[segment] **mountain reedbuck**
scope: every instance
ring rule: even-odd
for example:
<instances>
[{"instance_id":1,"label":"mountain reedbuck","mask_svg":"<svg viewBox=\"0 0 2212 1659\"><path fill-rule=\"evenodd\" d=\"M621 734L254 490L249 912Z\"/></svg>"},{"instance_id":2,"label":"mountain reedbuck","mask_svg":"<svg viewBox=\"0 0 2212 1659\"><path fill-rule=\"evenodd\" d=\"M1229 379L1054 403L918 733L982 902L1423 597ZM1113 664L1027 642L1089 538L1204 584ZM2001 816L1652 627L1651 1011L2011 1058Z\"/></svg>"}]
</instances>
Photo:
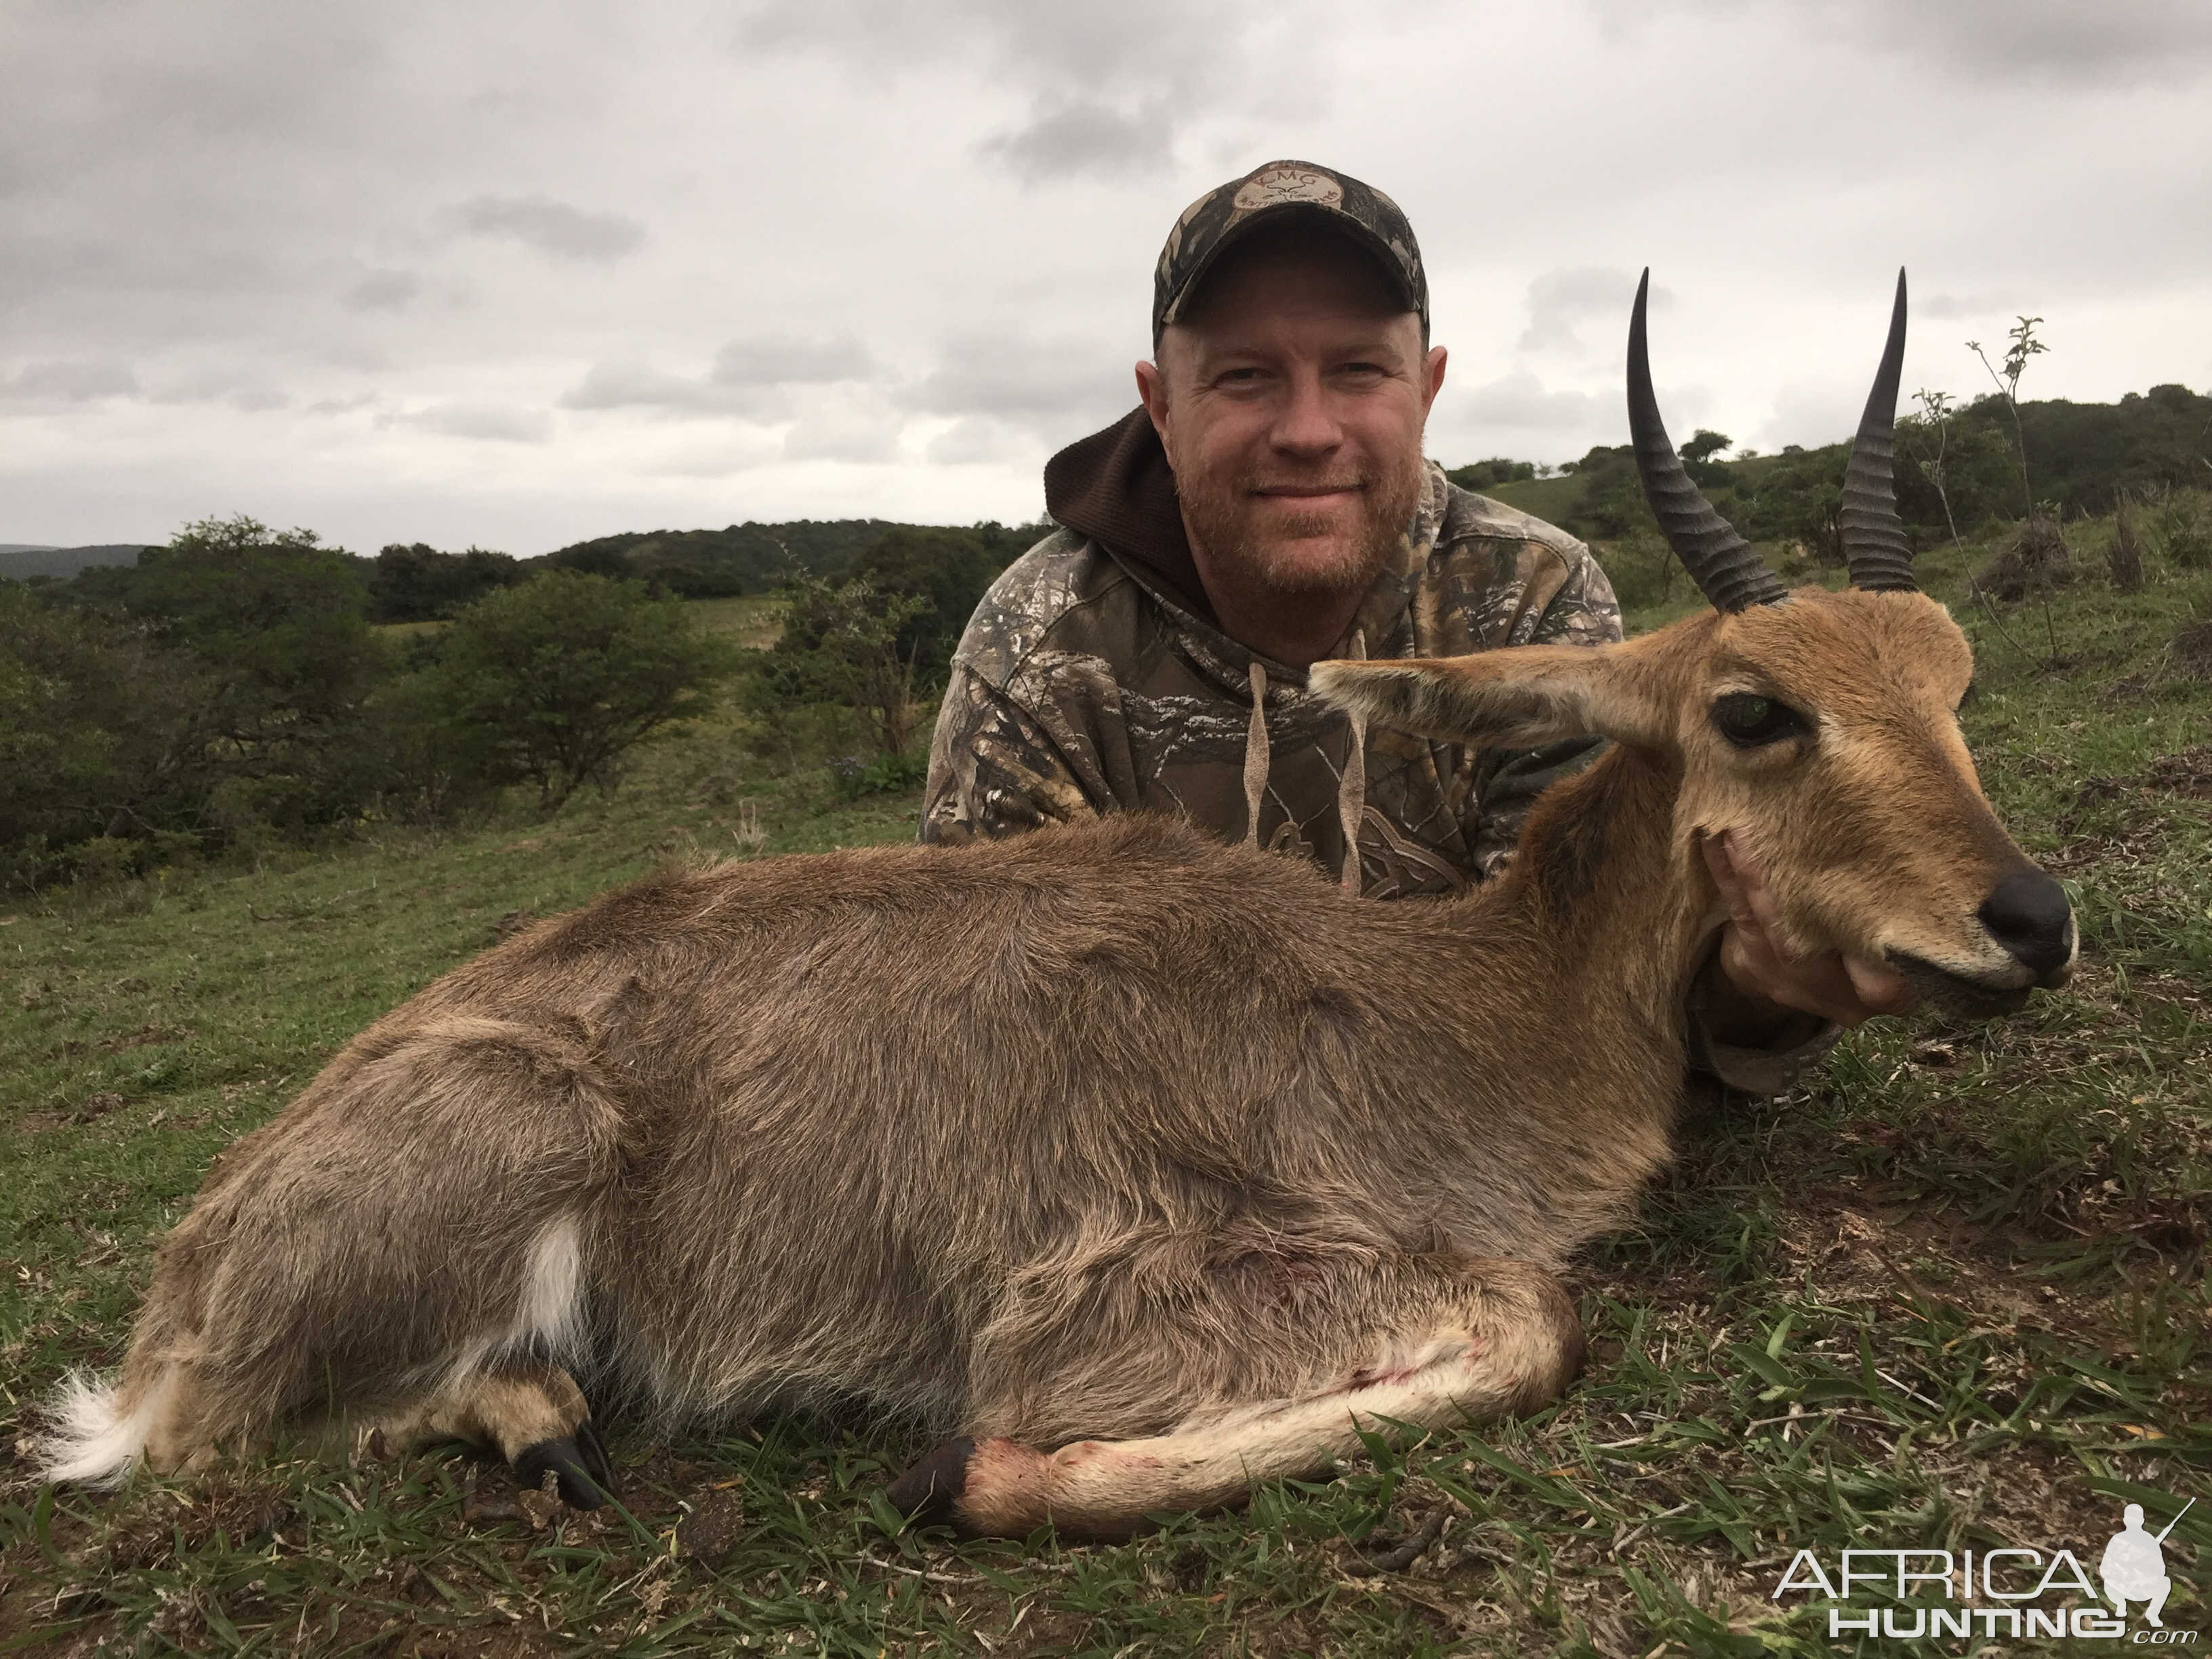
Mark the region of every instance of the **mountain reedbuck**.
<instances>
[{"instance_id":1,"label":"mountain reedbuck","mask_svg":"<svg viewBox=\"0 0 2212 1659\"><path fill-rule=\"evenodd\" d=\"M583 1505L613 1485L579 1383L664 1421L855 1395L958 1431L892 1485L901 1509L982 1532L1126 1535L1150 1513L1229 1504L1255 1481L1316 1473L1376 1419L1437 1425L1538 1406L1564 1388L1580 1360L1578 1320L1553 1273L1665 1161L1686 1066L1685 994L1724 919L1699 842L1728 831L1765 866L1790 946L1887 961L1948 1010L1988 1016L2067 979L2075 950L2069 904L1991 815L1954 717L1972 667L1960 629L1914 586L1888 471L1905 317L1902 277L1887 350L1850 460L1842 530L1853 586L1786 592L1689 481L1657 418L1639 292L1631 331L1630 400L1637 455L1659 522L1715 609L1626 644L1501 649L1460 659L1322 663L1310 689L1349 711L1442 742L1529 745L1595 732L1613 746L1534 809L1509 873L1459 899L1381 903L1349 896L1306 862L1214 842L1176 820L1129 816L968 848L874 848L658 874L522 934L447 975L353 1040L281 1115L228 1151L165 1243L118 1382L72 1383L47 1468L77 1481L198 1468L288 1425L322 1425L376 1452L449 1436L477 1440Z\"/></svg>"}]
</instances>

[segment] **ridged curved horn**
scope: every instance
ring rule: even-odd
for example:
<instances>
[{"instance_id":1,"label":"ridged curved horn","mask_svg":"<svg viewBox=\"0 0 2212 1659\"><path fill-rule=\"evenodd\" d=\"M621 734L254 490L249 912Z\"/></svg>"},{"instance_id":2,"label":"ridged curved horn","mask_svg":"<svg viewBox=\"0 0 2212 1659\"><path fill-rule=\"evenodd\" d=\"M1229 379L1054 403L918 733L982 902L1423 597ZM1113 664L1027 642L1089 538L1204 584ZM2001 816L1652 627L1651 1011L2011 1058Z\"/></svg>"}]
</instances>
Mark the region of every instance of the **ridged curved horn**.
<instances>
[{"instance_id":1,"label":"ridged curved horn","mask_svg":"<svg viewBox=\"0 0 2212 1659\"><path fill-rule=\"evenodd\" d=\"M1887 344L1850 458L1843 489L1840 540L1853 586L1870 591L1917 591L1910 547L1896 508L1893 472L1894 422L1906 327L1906 273L1900 268Z\"/></svg>"},{"instance_id":2,"label":"ridged curved horn","mask_svg":"<svg viewBox=\"0 0 2212 1659\"><path fill-rule=\"evenodd\" d=\"M1735 530L1718 514L1687 476L1664 428L1658 412L1649 367L1646 328L1649 268L1638 285L1632 313L1628 359L1628 402L1633 447L1647 500L1667 539L1687 572L1716 608L1724 612L1738 611L1752 605L1774 603L1786 598L1786 589Z\"/></svg>"}]
</instances>

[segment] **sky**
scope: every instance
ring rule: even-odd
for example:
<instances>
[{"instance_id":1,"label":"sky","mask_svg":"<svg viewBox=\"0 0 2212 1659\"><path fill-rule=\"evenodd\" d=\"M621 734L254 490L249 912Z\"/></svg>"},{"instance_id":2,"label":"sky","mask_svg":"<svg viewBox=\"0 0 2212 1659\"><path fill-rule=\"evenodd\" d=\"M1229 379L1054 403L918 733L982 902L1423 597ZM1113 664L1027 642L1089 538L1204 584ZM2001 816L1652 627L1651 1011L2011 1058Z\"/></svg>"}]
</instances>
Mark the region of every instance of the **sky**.
<instances>
[{"instance_id":1,"label":"sky","mask_svg":"<svg viewBox=\"0 0 2212 1659\"><path fill-rule=\"evenodd\" d=\"M1904 385L1971 396L1988 385L1966 341L1998 354L2018 314L2044 319L2021 395L2106 400L2165 381L2212 390L2212 6L2203 0L1389 0L1353 7L1297 0L743 0L720 4L10 0L0 10L0 543L160 542L188 520L240 512L367 553L395 540L531 554L618 531L859 515L946 523L1036 519L1045 457L1133 408L1159 244L1188 201L1272 158L1320 161L1389 192L1420 237L1449 369L1427 439L1445 465L1498 454L1555 463L1626 438L1620 359L1637 270L1652 268L1654 371L1671 429L1712 427L1761 450L1847 435L1878 356L1895 269L1910 267L1914 315Z\"/></svg>"}]
</instances>

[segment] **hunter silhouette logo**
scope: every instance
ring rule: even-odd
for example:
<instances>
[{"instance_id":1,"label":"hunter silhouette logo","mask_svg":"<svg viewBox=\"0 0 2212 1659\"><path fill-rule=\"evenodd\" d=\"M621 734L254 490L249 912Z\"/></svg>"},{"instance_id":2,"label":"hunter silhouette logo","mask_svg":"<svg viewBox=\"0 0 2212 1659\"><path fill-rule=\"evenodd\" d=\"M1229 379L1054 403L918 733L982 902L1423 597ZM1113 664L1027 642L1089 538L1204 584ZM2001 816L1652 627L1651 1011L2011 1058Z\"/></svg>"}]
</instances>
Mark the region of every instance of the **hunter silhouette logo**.
<instances>
[{"instance_id":1,"label":"hunter silhouette logo","mask_svg":"<svg viewBox=\"0 0 2212 1659\"><path fill-rule=\"evenodd\" d=\"M1795 1593L1826 1600L1828 1637L1864 1636L1905 1639L1959 1637L2126 1640L2130 1645L2193 1645L2197 1632L2166 1629L2161 1615L2172 1583L2166 1571L2162 1546L2195 1501L2192 1498L2154 1534L2147 1530L2142 1505L2125 1505L2122 1530L2112 1536L2097 1564L2103 1598L2073 1550L2010 1547L1960 1552L1926 1548L1843 1550L1831 1570L1810 1550L1797 1551L1769 1599ZM1854 1607L1852 1597L1877 1589L1887 1594L1891 1605ZM2142 1626L2130 1634L2129 1604L2142 1603Z\"/></svg>"},{"instance_id":2,"label":"hunter silhouette logo","mask_svg":"<svg viewBox=\"0 0 2212 1659\"><path fill-rule=\"evenodd\" d=\"M2130 1504L2124 1511L2124 1529L2109 1540L2100 1562L2100 1573L2106 1596L2122 1620L2127 1616L2127 1602L2138 1599L2147 1602L2142 1613L2150 1626L2163 1629L2161 1611L2172 1587L2165 1571L2162 1547L2165 1540L2195 1501L2192 1498L2155 1537L2143 1530L2144 1511L2140 1504Z\"/></svg>"}]
</instances>

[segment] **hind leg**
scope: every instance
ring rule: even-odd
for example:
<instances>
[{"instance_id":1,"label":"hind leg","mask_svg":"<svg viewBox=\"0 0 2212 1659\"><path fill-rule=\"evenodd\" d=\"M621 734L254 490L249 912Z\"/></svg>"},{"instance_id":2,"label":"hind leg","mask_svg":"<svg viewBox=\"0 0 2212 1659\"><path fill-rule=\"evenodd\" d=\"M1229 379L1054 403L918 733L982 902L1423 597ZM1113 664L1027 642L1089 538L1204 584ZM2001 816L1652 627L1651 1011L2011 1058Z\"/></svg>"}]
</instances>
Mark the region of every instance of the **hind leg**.
<instances>
[{"instance_id":1,"label":"hind leg","mask_svg":"<svg viewBox=\"0 0 2212 1659\"><path fill-rule=\"evenodd\" d=\"M411 1405L395 1410L362 1426L361 1440L374 1455L395 1455L430 1441L459 1438L496 1450L511 1465L520 1485L536 1489L551 1472L562 1500L579 1510L596 1509L615 1492L611 1467L590 1418L584 1395L565 1369L551 1364L524 1363L483 1370Z\"/></svg>"},{"instance_id":2,"label":"hind leg","mask_svg":"<svg viewBox=\"0 0 2212 1659\"><path fill-rule=\"evenodd\" d=\"M590 1284L586 1259L620 1164L621 1109L582 1037L570 1030L457 1015L358 1039L277 1119L224 1155L189 1213L165 1240L118 1387L79 1389L45 1451L52 1477L112 1484L143 1458L158 1469L194 1468L302 1419L327 1421L420 1399L448 1379L493 1372L508 1359L564 1358L586 1340ZM488 1404L478 1413L491 1425L501 1410Z\"/></svg>"},{"instance_id":3,"label":"hind leg","mask_svg":"<svg viewBox=\"0 0 2212 1659\"><path fill-rule=\"evenodd\" d=\"M1212 1273L1206 1285L1145 1288L1152 1315L1122 1324L1109 1343L1086 1342L1087 1321L1063 1333L1079 1363L1069 1366L1037 1353L1010 1374L978 1378L999 1397L980 1401L973 1435L938 1448L894 1482L888 1496L904 1513L977 1533L1019 1535L1050 1521L1069 1536L1120 1539L1143 1528L1151 1513L1219 1508L1242 1502L1255 1482L1310 1476L1361 1449L1360 1433L1396 1423L1440 1428L1534 1408L1556 1396L1580 1363L1583 1337L1573 1307L1551 1273L1525 1263L1473 1258L1413 1257L1389 1261L1290 1261L1297 1293L1271 1306L1249 1273ZM1088 1437L1139 1420L1146 1407L1133 1387L1148 1390L1163 1431L1109 1439Z\"/></svg>"}]
</instances>

